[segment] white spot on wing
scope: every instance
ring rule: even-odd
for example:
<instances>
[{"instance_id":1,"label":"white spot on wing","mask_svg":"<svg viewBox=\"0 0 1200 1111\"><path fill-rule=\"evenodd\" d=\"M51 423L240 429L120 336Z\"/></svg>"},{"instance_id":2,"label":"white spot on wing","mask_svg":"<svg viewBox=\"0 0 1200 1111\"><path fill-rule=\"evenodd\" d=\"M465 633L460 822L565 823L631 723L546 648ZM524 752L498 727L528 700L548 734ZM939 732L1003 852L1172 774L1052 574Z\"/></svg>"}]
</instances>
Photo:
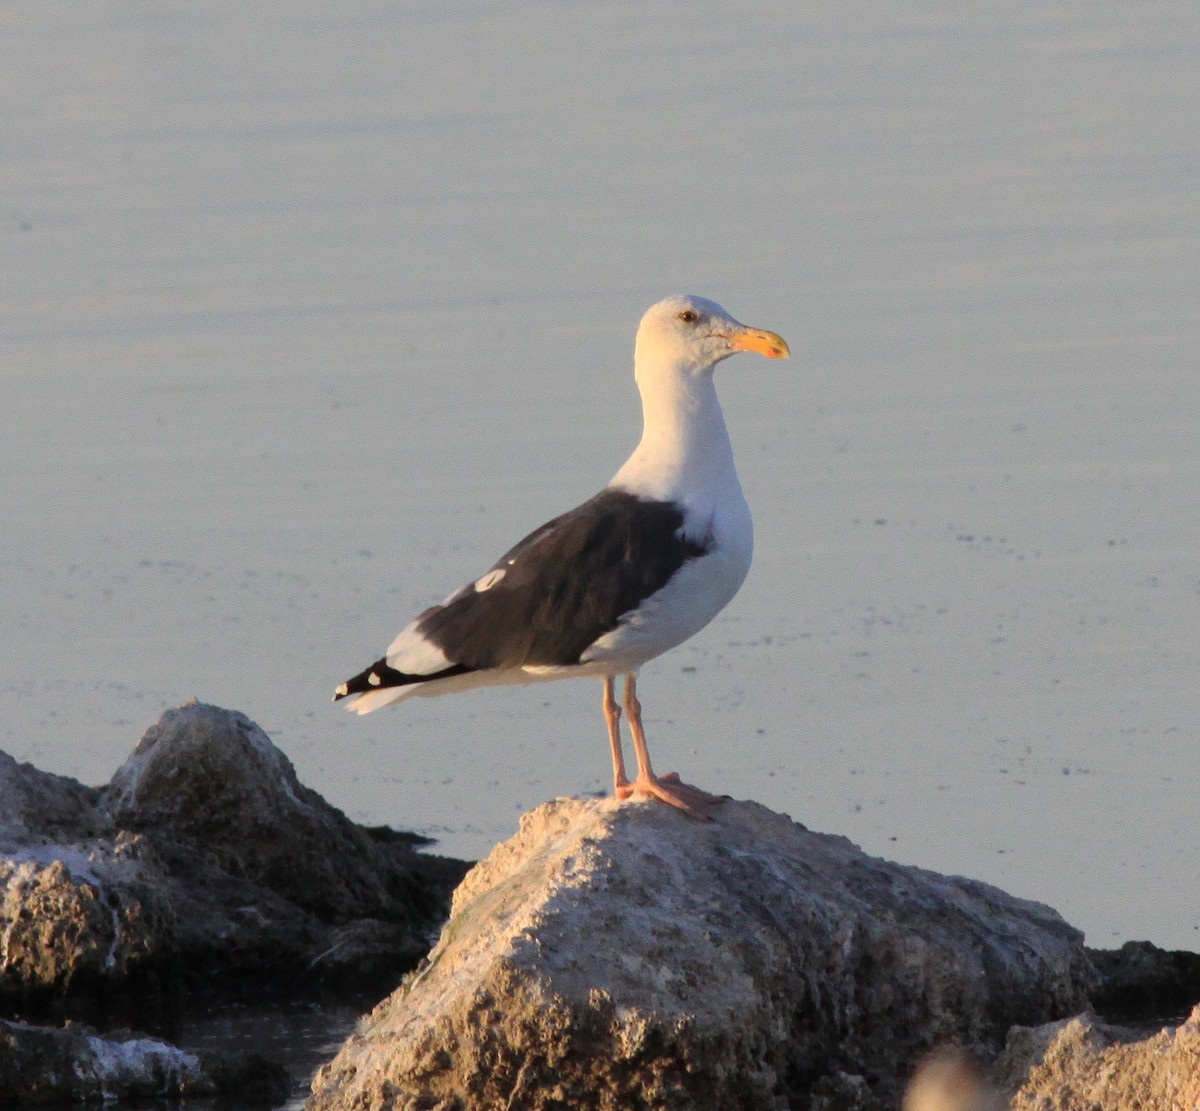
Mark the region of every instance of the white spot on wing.
<instances>
[{"instance_id":1,"label":"white spot on wing","mask_svg":"<svg viewBox=\"0 0 1200 1111\"><path fill-rule=\"evenodd\" d=\"M373 672L368 677L368 683L372 686L379 686L381 683L381 678L377 673Z\"/></svg>"},{"instance_id":2,"label":"white spot on wing","mask_svg":"<svg viewBox=\"0 0 1200 1111\"><path fill-rule=\"evenodd\" d=\"M348 683L341 683L337 688L335 693L340 696L344 696L348 695Z\"/></svg>"},{"instance_id":3,"label":"white spot on wing","mask_svg":"<svg viewBox=\"0 0 1200 1111\"><path fill-rule=\"evenodd\" d=\"M484 592L496 585L504 578L507 572L505 568L498 568L490 571L480 578L474 584L475 590L480 593Z\"/></svg>"}]
</instances>

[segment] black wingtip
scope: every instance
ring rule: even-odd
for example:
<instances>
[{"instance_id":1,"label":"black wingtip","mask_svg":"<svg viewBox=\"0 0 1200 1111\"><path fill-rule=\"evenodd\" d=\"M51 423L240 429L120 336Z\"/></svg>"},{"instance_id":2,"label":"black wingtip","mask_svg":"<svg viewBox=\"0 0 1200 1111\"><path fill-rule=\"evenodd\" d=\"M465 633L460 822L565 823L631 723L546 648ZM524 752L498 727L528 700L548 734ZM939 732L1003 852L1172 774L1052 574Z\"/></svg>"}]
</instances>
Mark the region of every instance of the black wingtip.
<instances>
[{"instance_id":1,"label":"black wingtip","mask_svg":"<svg viewBox=\"0 0 1200 1111\"><path fill-rule=\"evenodd\" d=\"M336 702L347 697L386 688L416 684L466 673L475 669L462 665L453 665L438 672L426 675L413 675L398 671L388 665L386 656L338 686L332 700Z\"/></svg>"},{"instance_id":2,"label":"black wingtip","mask_svg":"<svg viewBox=\"0 0 1200 1111\"><path fill-rule=\"evenodd\" d=\"M337 687L332 699L335 703L346 697L377 689L386 685L397 685L394 681L388 682L386 677L390 675L395 676L400 674L387 666L386 658L381 658L364 670L341 684Z\"/></svg>"}]
</instances>

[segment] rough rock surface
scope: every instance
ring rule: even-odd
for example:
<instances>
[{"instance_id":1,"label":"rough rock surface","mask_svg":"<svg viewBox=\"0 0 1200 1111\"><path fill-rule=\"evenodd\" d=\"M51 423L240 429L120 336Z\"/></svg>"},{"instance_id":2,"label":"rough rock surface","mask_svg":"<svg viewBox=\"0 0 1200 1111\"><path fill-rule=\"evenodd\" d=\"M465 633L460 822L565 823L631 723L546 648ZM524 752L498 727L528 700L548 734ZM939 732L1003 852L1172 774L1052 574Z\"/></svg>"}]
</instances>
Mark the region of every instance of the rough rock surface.
<instances>
[{"instance_id":1,"label":"rough rock surface","mask_svg":"<svg viewBox=\"0 0 1200 1111\"><path fill-rule=\"evenodd\" d=\"M0 757L0 1009L43 998L81 996L96 990L180 982L192 986L253 978L259 983L315 984L398 976L426 952L430 935L444 920L451 892L467 865L417 853L401 835L361 829L299 782L289 761L245 715L194 702L163 714L107 788L91 788Z\"/></svg>"},{"instance_id":2,"label":"rough rock surface","mask_svg":"<svg viewBox=\"0 0 1200 1111\"><path fill-rule=\"evenodd\" d=\"M171 862L187 867L197 848L203 849L205 865L265 888L332 923L363 919L431 918L439 901L412 869L413 853L402 852L406 867L398 868L395 846L379 843L298 780L292 764L261 729L242 714L198 703L167 712L147 731L131 756L117 771L104 794L105 805L118 828L151 833Z\"/></svg>"},{"instance_id":3,"label":"rough rock surface","mask_svg":"<svg viewBox=\"0 0 1200 1111\"><path fill-rule=\"evenodd\" d=\"M139 980L146 971L171 957L175 946L174 912L161 872L148 845L138 838L120 834L85 845L47 843L14 850L0 860L0 1003L52 993L61 996Z\"/></svg>"},{"instance_id":4,"label":"rough rock surface","mask_svg":"<svg viewBox=\"0 0 1200 1111\"><path fill-rule=\"evenodd\" d=\"M1009 1089L1016 1089L1010 1111L1194 1111L1200 1107L1200 1007L1195 1008L1184 1023L1143 1040L1129 1030L1103 1025L1087 1015L1036 1029L1014 1029L999 1067L1007 1074Z\"/></svg>"},{"instance_id":5,"label":"rough rock surface","mask_svg":"<svg viewBox=\"0 0 1200 1111\"><path fill-rule=\"evenodd\" d=\"M946 877L868 857L844 839L814 833L751 802L727 802L710 825L697 823L660 804L559 800L525 815L519 833L472 870L455 894L452 915L428 961L372 1013L315 1080L309 1111L504 1108L670 1109L676 1111L898 1106L899 1084L928 1049L943 1042L998 1048L1011 1025L1043 1023L1083 1009L1093 973L1079 935L1052 910L967 879Z\"/></svg>"},{"instance_id":6,"label":"rough rock surface","mask_svg":"<svg viewBox=\"0 0 1200 1111\"><path fill-rule=\"evenodd\" d=\"M283 1069L255 1055L222 1056L186 1052L163 1042L130 1032L103 1036L85 1025L53 1029L0 1020L0 1105L13 1106L210 1096L237 1096L241 1107L274 1107L288 1097L292 1082Z\"/></svg>"},{"instance_id":7,"label":"rough rock surface","mask_svg":"<svg viewBox=\"0 0 1200 1111\"><path fill-rule=\"evenodd\" d=\"M0 752L0 851L9 851L19 846L66 840L80 836L94 836L96 831L109 825L100 803L103 790L85 786L72 779L40 771L29 764L20 764L6 753Z\"/></svg>"}]
</instances>

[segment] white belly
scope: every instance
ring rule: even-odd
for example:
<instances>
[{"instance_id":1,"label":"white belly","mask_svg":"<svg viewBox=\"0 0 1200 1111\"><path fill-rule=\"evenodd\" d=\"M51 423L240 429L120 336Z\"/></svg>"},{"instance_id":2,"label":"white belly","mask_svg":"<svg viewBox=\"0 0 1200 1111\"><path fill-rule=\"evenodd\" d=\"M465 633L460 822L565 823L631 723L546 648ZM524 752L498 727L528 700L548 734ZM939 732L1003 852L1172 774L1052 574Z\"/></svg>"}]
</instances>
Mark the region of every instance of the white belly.
<instances>
[{"instance_id":1,"label":"white belly","mask_svg":"<svg viewBox=\"0 0 1200 1111\"><path fill-rule=\"evenodd\" d=\"M753 542L749 511L737 512L735 521L721 522L714 530L715 547L706 554L686 563L663 588L648 598L634 611L624 617L618 627L600 638L583 655L580 663L610 665L616 671L635 670L648 661L685 641L706 626L733 598L745 579L751 563Z\"/></svg>"}]
</instances>

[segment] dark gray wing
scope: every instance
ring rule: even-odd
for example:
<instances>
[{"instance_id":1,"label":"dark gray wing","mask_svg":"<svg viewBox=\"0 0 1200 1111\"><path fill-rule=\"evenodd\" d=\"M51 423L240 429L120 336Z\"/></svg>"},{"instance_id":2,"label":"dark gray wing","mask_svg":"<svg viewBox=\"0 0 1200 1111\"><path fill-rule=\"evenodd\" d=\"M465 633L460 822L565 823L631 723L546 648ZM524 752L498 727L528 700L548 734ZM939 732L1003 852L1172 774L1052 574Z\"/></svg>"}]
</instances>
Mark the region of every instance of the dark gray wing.
<instances>
[{"instance_id":1,"label":"dark gray wing","mask_svg":"<svg viewBox=\"0 0 1200 1111\"><path fill-rule=\"evenodd\" d=\"M504 573L483 591L472 585L421 615L415 631L440 648L455 665L466 670L576 664L586 649L649 596L660 590L685 563L706 553L708 546L682 536L683 508L675 503L645 499L620 490L606 489L580 506L544 524L508 551L491 570Z\"/></svg>"}]
</instances>

